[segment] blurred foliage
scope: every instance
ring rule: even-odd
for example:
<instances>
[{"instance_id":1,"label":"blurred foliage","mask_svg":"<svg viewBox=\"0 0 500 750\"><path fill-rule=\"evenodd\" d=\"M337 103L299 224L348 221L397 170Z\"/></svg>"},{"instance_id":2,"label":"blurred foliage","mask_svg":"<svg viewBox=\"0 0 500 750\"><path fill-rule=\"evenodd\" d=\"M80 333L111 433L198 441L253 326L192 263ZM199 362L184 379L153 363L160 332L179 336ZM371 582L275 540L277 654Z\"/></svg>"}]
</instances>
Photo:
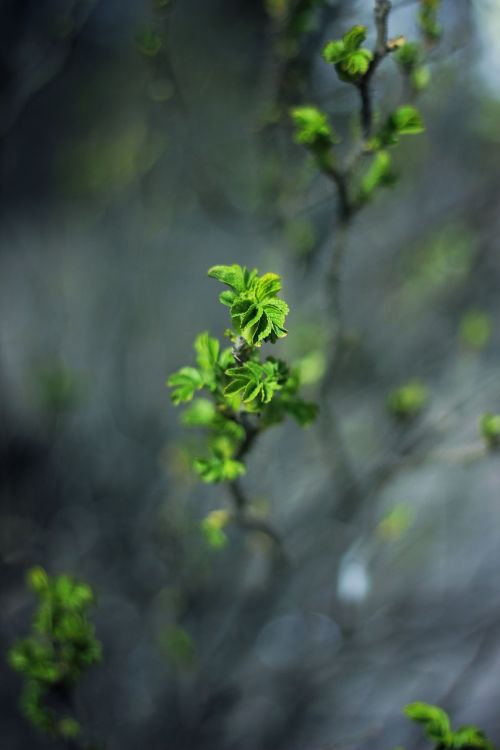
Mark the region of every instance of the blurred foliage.
<instances>
[{"instance_id":1,"label":"blurred foliage","mask_svg":"<svg viewBox=\"0 0 500 750\"><path fill-rule=\"evenodd\" d=\"M201 524L201 530L209 546L215 549L219 549L227 545L228 541L227 535L225 534L224 529L230 520L230 516L227 510L214 510L205 517Z\"/></svg>"},{"instance_id":2,"label":"blurred foliage","mask_svg":"<svg viewBox=\"0 0 500 750\"><path fill-rule=\"evenodd\" d=\"M160 643L162 648L170 663L176 667L187 670L192 670L196 665L197 661L195 645L191 637L186 630L179 625L173 624L165 629L160 638Z\"/></svg>"},{"instance_id":3,"label":"blurred foliage","mask_svg":"<svg viewBox=\"0 0 500 750\"><path fill-rule=\"evenodd\" d=\"M125 188L136 183L151 170L165 150L166 144L166 135L158 131L149 129L144 119L137 118L117 125L114 132L107 133L101 129L96 130L76 143L62 149L59 160L59 167L64 187L69 194L80 197L92 195L109 199L111 193Z\"/></svg>"},{"instance_id":4,"label":"blurred foliage","mask_svg":"<svg viewBox=\"0 0 500 750\"><path fill-rule=\"evenodd\" d=\"M298 257L306 257L314 247L317 239L314 225L310 220L304 219L292 219L286 222L284 229L286 240L292 251Z\"/></svg>"},{"instance_id":5,"label":"blurred foliage","mask_svg":"<svg viewBox=\"0 0 500 750\"><path fill-rule=\"evenodd\" d=\"M458 225L452 224L441 229L414 254L411 261L412 268L407 282L409 290L413 291L419 296L427 292L437 292L441 291L450 284L457 284L466 280L471 270L477 248L477 241L476 234L465 224Z\"/></svg>"},{"instance_id":6,"label":"blurred foliage","mask_svg":"<svg viewBox=\"0 0 500 750\"><path fill-rule=\"evenodd\" d=\"M426 737L433 742L435 750L457 750L461 749L468 750L493 750L493 745L482 731L473 725L461 726L455 731L451 730L450 720L446 712L439 707L420 702L415 702L406 706L404 712L410 719L421 725Z\"/></svg>"},{"instance_id":7,"label":"blurred foliage","mask_svg":"<svg viewBox=\"0 0 500 750\"><path fill-rule=\"evenodd\" d=\"M17 643L9 650L8 659L11 667L25 676L25 685L21 698L21 709L28 720L38 729L55 737L68 738L77 736L80 732L80 725L71 714L71 693L86 668L101 660L101 646L94 636L94 627L87 617L87 608L94 603L94 595L90 586L64 574L51 578L42 567L34 567L27 573L28 586L40 601L32 623L33 635Z\"/></svg>"},{"instance_id":8,"label":"blurred foliage","mask_svg":"<svg viewBox=\"0 0 500 750\"><path fill-rule=\"evenodd\" d=\"M481 435L486 443L491 448L496 448L500 446L500 415L491 413L485 413L480 419L479 427Z\"/></svg>"},{"instance_id":9,"label":"blurred foliage","mask_svg":"<svg viewBox=\"0 0 500 750\"><path fill-rule=\"evenodd\" d=\"M138 51L146 57L154 57L159 54L162 47L162 40L160 35L154 30L149 28L145 28L137 32L135 41Z\"/></svg>"},{"instance_id":10,"label":"blurred foliage","mask_svg":"<svg viewBox=\"0 0 500 750\"><path fill-rule=\"evenodd\" d=\"M414 518L414 514L410 506L404 503L399 503L390 510L380 522L377 528L377 534L383 541L388 542L398 541L408 530Z\"/></svg>"},{"instance_id":11,"label":"blurred foliage","mask_svg":"<svg viewBox=\"0 0 500 750\"><path fill-rule=\"evenodd\" d=\"M401 48L394 53L394 58L410 85L410 87L416 94L426 88L430 81L431 74L430 69L424 62L425 58L424 51L418 42L406 42Z\"/></svg>"},{"instance_id":12,"label":"blurred foliage","mask_svg":"<svg viewBox=\"0 0 500 750\"><path fill-rule=\"evenodd\" d=\"M306 36L316 28L318 22L317 11L326 5L326 0L265 0L265 6L269 15L277 25L277 35L276 46L279 57L284 60L291 60L298 56L305 36Z\"/></svg>"},{"instance_id":13,"label":"blurred foliage","mask_svg":"<svg viewBox=\"0 0 500 750\"><path fill-rule=\"evenodd\" d=\"M33 374L33 387L36 400L43 412L49 417L58 417L69 413L77 407L81 401L83 393L81 384L76 374L60 360L48 361L36 368Z\"/></svg>"},{"instance_id":14,"label":"blurred foliage","mask_svg":"<svg viewBox=\"0 0 500 750\"><path fill-rule=\"evenodd\" d=\"M418 380L413 380L395 389L389 394L387 402L387 407L390 413L396 418L404 421L413 419L419 415L428 401L428 392L426 386Z\"/></svg>"},{"instance_id":15,"label":"blurred foliage","mask_svg":"<svg viewBox=\"0 0 500 750\"><path fill-rule=\"evenodd\" d=\"M488 314L480 310L474 309L466 312L460 321L459 330L459 336L462 343L472 349L481 350L487 345L491 338L493 325L491 318Z\"/></svg>"},{"instance_id":16,"label":"blurred foliage","mask_svg":"<svg viewBox=\"0 0 500 750\"><path fill-rule=\"evenodd\" d=\"M441 4L441 0L420 0L420 7L418 15L418 20L422 34L427 44L432 45L436 43L440 38L442 34L442 29L438 19L438 16Z\"/></svg>"}]
</instances>

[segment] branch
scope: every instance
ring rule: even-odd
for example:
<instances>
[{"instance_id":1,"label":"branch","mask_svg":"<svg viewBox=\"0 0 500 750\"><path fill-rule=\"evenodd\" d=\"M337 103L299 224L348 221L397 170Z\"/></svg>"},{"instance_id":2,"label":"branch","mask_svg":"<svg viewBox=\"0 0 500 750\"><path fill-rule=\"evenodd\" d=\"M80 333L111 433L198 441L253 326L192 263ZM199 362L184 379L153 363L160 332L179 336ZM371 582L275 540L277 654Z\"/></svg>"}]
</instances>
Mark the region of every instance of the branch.
<instances>
[{"instance_id":1,"label":"branch","mask_svg":"<svg viewBox=\"0 0 500 750\"><path fill-rule=\"evenodd\" d=\"M373 115L372 98L370 84L374 74L379 65L389 52L387 44L388 40L388 18L392 6L390 0L375 0L374 16L377 35L373 58L366 73L362 78L358 86L361 99L361 110L360 117L362 130L364 139L368 140L371 135L373 124Z\"/></svg>"},{"instance_id":2,"label":"branch","mask_svg":"<svg viewBox=\"0 0 500 750\"><path fill-rule=\"evenodd\" d=\"M251 531L263 533L273 542L282 560L286 560L282 542L279 535L272 526L262 519L251 518L247 516L246 512L249 505L249 500L242 486L240 480L236 479L229 483L229 487L235 511L235 520L238 526L247 531ZM247 414L241 414L237 420L240 425L245 429L245 436L235 457L236 460L242 461L252 448L257 438L261 431L259 426L252 424L249 420Z\"/></svg>"}]
</instances>

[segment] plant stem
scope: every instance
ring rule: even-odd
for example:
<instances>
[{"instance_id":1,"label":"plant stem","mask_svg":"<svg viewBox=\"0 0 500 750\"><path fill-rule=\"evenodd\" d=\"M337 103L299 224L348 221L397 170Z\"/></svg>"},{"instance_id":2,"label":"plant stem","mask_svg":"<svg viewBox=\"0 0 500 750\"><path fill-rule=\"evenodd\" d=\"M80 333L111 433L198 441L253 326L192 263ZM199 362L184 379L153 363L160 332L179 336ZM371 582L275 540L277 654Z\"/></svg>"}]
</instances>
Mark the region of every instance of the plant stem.
<instances>
[{"instance_id":1,"label":"plant stem","mask_svg":"<svg viewBox=\"0 0 500 750\"><path fill-rule=\"evenodd\" d=\"M388 18L392 6L390 0L376 0L375 5L374 13L377 36L373 57L367 72L362 78L358 86L361 100L361 110L360 115L362 131L364 139L368 140L371 136L373 124L373 109L372 102L371 81L375 72L379 65L388 53L387 43L388 39Z\"/></svg>"},{"instance_id":2,"label":"plant stem","mask_svg":"<svg viewBox=\"0 0 500 750\"><path fill-rule=\"evenodd\" d=\"M249 499L239 479L235 479L229 483L229 487L235 511L235 521L243 530L263 533L272 541L279 553L282 560L286 560L281 539L279 535L272 526L262 519L250 518L247 515L247 509L249 505ZM242 461L251 450L258 436L261 432L260 427L251 423L245 413L242 413L237 420L245 431L245 435L235 457L237 461Z\"/></svg>"}]
</instances>

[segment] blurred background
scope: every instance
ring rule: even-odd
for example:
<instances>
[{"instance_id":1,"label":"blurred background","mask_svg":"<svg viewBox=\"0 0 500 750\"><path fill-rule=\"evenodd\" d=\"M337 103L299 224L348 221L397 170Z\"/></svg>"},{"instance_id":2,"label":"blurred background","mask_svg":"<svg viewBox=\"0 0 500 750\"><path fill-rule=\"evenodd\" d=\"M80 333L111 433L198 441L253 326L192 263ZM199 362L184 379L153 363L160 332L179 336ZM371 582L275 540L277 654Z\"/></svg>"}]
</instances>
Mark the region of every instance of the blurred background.
<instances>
[{"instance_id":1,"label":"blurred background","mask_svg":"<svg viewBox=\"0 0 500 750\"><path fill-rule=\"evenodd\" d=\"M250 456L244 484L257 513L267 517L281 535L289 564L279 566L265 537L229 527L226 547L213 550L200 532L200 522L212 509L231 507L227 487L201 485L188 470L188 436L164 386L169 373L193 361L192 340L201 329L220 337L229 320L206 269L216 263L238 263L283 274L290 335L276 346L276 356L299 361L309 399L316 397L332 337L331 310L323 277L335 234L335 192L294 143L286 111L293 104L314 103L324 108L347 143L356 123L356 91L339 82L320 57L321 45L356 23L372 25L372 0L334 0L316 5L298 36L287 22L285 2L210 0L2 0L0 7L0 551L2 651L29 630L33 601L25 586L25 571L34 564L87 579L99 595L93 616L104 650L103 663L88 672L76 691L78 714L92 736L110 750L321 750L422 745L418 734L400 714L404 704L415 699L442 704L458 723L475 723L500 743L498 670L500 665L500 469L497 452L486 450L477 429L481 413L500 411L500 258L497 250L500 227L500 3L496 0L444 0L440 15L444 39L429 54L430 83L419 99L427 133L402 143L395 156L401 180L366 207L350 230L340 287L344 327L333 401L337 423L328 440L320 427L279 426L262 437ZM54 746L27 726L17 708L21 679L6 667L0 670L2 746L9 750ZM401 77L388 58L377 76L376 107L386 113L401 97ZM395 419L388 409L394 389L414 380L423 394L414 419ZM389 34L417 37L416 2L394 0Z\"/></svg>"}]
</instances>

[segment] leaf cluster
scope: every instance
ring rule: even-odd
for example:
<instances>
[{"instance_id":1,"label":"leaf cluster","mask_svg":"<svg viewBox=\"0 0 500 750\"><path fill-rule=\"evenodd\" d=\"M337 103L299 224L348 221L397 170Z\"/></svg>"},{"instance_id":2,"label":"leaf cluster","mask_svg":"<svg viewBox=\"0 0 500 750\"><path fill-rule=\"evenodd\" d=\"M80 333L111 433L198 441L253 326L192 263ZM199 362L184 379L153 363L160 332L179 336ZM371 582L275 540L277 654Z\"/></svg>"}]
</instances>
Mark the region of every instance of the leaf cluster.
<instances>
[{"instance_id":1,"label":"leaf cluster","mask_svg":"<svg viewBox=\"0 0 500 750\"><path fill-rule=\"evenodd\" d=\"M363 46L367 36L367 28L362 25L354 25L340 39L332 40L325 45L322 52L323 59L329 64L333 65L340 80L355 85L360 93L362 109L363 142L360 154L371 159L368 167L359 174L357 167L359 159L355 158L345 166L337 167L334 146L340 142L325 113L313 106L294 107L290 113L295 126L295 141L312 153L319 169L335 182L338 189L341 207L341 216L349 218L373 197L378 188L392 186L397 178L388 149L398 144L401 136L417 134L424 132L423 120L418 110L412 104L405 104L391 111L373 136L369 80L377 66L386 54L392 53L402 72L408 79L414 92L422 90L428 84L429 72L424 63L423 49L419 43L407 41L402 35L385 42L385 51L375 53ZM436 5L435 0L431 0L431 4Z\"/></svg>"},{"instance_id":2,"label":"leaf cluster","mask_svg":"<svg viewBox=\"0 0 500 750\"><path fill-rule=\"evenodd\" d=\"M402 105L392 112L387 118L370 143L370 147L375 151L384 148L394 146L398 144L401 136L421 134L425 129L422 117L418 110L412 105Z\"/></svg>"},{"instance_id":3,"label":"leaf cluster","mask_svg":"<svg viewBox=\"0 0 500 750\"><path fill-rule=\"evenodd\" d=\"M388 149L398 144L401 136L421 134L424 130L424 126L422 118L418 110L413 105L402 105L391 113L368 144L368 150L374 153L370 164L361 177L359 193L360 203L367 202L379 187L391 187L397 180L397 176L393 168L392 158Z\"/></svg>"},{"instance_id":4,"label":"leaf cluster","mask_svg":"<svg viewBox=\"0 0 500 750\"><path fill-rule=\"evenodd\" d=\"M423 36L427 43L431 45L440 39L442 33L442 29L438 17L441 4L441 0L420 0L420 6L418 14L418 22Z\"/></svg>"},{"instance_id":5,"label":"leaf cluster","mask_svg":"<svg viewBox=\"0 0 500 750\"><path fill-rule=\"evenodd\" d=\"M51 701L56 695L67 696L87 667L99 661L101 657L101 645L95 637L94 626L87 618L87 608L94 603L94 595L90 586L65 575L51 578L42 567L35 567L28 572L27 583L38 599L38 606L34 614L31 636L17 642L8 652L8 660L12 668L24 675L25 683L21 699L21 708L27 719L38 728L55 736L66 737L76 736L80 730L78 722L69 715L59 716L51 706Z\"/></svg>"},{"instance_id":6,"label":"leaf cluster","mask_svg":"<svg viewBox=\"0 0 500 750\"><path fill-rule=\"evenodd\" d=\"M296 142L314 151L323 151L339 141L328 121L327 115L322 112L314 106L295 107L291 112L292 119L296 128L295 135Z\"/></svg>"},{"instance_id":7,"label":"leaf cluster","mask_svg":"<svg viewBox=\"0 0 500 750\"><path fill-rule=\"evenodd\" d=\"M449 718L445 711L439 707L421 702L414 702L405 707L404 712L409 718L422 726L425 736L433 742L436 750L493 750L493 746L482 731L476 727L468 725L459 727L456 731L452 730Z\"/></svg>"},{"instance_id":8,"label":"leaf cluster","mask_svg":"<svg viewBox=\"0 0 500 750\"><path fill-rule=\"evenodd\" d=\"M167 383L172 389L171 397L174 404L192 402L182 416L186 426L203 428L207 438L208 455L194 459L193 467L202 480L209 483L234 480L245 472L243 457L256 435L269 426L280 422L289 414L301 425L309 424L316 416L316 407L298 397L300 381L297 373L293 371L282 361L270 356L262 358L261 350L263 343L274 343L286 335L285 320L288 309L286 302L277 296L281 288L281 279L277 274L269 273L259 276L257 270L249 270L238 265L226 266L219 265L211 268L208 275L229 287L219 295L220 302L229 308L232 326L226 333L233 345L222 350L219 341L205 332L195 338L196 367L190 366L182 368L168 379ZM204 395L194 398L198 391L204 391Z\"/></svg>"},{"instance_id":9,"label":"leaf cluster","mask_svg":"<svg viewBox=\"0 0 500 750\"><path fill-rule=\"evenodd\" d=\"M424 56L422 46L417 42L405 42L395 53L393 57L402 72L407 78L412 88L415 92L419 92L426 88L430 79L430 73L429 69L424 62Z\"/></svg>"},{"instance_id":10,"label":"leaf cluster","mask_svg":"<svg viewBox=\"0 0 500 750\"><path fill-rule=\"evenodd\" d=\"M367 74L373 59L373 54L369 49L362 47L367 35L366 27L361 25L355 25L343 35L342 39L328 42L323 49L323 57L326 62L334 65L338 76L342 81L354 84L359 84L361 78Z\"/></svg>"},{"instance_id":11,"label":"leaf cluster","mask_svg":"<svg viewBox=\"0 0 500 750\"><path fill-rule=\"evenodd\" d=\"M249 346L259 346L264 342L269 341L273 343L278 339L286 336L287 332L284 326L286 316L289 311L288 305L277 296L281 288L281 279L277 274L269 273L259 277L256 270L251 271L238 265L228 266L218 265L209 269L208 275L228 286L230 290L221 293L219 298L222 303L230 308L232 323L235 332L240 335Z\"/></svg>"}]
</instances>

